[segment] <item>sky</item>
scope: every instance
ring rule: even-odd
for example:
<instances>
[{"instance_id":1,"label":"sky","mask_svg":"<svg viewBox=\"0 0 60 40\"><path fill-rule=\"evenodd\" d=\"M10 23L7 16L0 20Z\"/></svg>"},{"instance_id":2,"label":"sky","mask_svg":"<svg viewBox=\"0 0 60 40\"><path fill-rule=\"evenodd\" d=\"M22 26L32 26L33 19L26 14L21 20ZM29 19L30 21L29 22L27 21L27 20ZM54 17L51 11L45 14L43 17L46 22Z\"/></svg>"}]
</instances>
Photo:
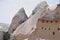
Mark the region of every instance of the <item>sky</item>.
<instances>
[{"instance_id":1,"label":"sky","mask_svg":"<svg viewBox=\"0 0 60 40\"><path fill-rule=\"evenodd\" d=\"M42 1L48 1L46 2L50 5L53 5L60 2L60 0L0 0L0 23L6 23L10 24L13 17L18 11L19 9L23 7L25 9L27 16L30 16L32 12L32 11L36 6L36 5Z\"/></svg>"}]
</instances>

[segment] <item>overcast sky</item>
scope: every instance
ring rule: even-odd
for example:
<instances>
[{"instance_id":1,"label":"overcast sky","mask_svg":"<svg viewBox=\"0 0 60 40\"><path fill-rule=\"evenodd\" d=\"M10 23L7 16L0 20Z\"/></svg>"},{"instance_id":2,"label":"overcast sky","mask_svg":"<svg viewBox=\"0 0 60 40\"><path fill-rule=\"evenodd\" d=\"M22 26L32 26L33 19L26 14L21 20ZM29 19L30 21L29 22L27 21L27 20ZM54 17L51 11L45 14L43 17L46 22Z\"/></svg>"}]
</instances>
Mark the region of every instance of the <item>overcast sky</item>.
<instances>
[{"instance_id":1,"label":"overcast sky","mask_svg":"<svg viewBox=\"0 0 60 40\"><path fill-rule=\"evenodd\" d=\"M10 24L12 18L20 8L24 7L25 10L27 15L29 16L34 8L35 8L36 5L42 1L44 0L0 0L0 23L6 23ZM60 2L60 0L46 0L49 5L52 5Z\"/></svg>"}]
</instances>

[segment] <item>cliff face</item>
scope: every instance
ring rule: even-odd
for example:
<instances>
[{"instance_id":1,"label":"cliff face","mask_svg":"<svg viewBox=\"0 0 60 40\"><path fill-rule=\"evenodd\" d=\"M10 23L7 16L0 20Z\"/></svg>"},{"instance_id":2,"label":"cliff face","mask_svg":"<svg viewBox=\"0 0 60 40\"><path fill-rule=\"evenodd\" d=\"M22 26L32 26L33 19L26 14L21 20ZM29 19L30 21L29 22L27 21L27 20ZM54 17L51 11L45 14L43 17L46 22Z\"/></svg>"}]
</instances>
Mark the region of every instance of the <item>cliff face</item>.
<instances>
[{"instance_id":1,"label":"cliff face","mask_svg":"<svg viewBox=\"0 0 60 40\"><path fill-rule=\"evenodd\" d=\"M53 10L54 14L52 12L51 13L50 12L48 14L50 13L51 14L52 13L52 16L51 15L50 16L48 16L48 18L46 17L47 15L44 16L44 17L42 17L43 18L38 20L38 22L37 22L37 28L36 29L37 31L36 32L37 34L36 35L39 35L40 38L44 38L44 39L50 39L50 40L60 40L60 32L59 31L60 31L60 4L57 4L57 6L55 10ZM50 17L54 19L50 19ZM52 17L52 16L54 16ZM54 17L54 18L53 18ZM47 20L48 19L48 20ZM38 34L39 33L39 34Z\"/></svg>"},{"instance_id":2,"label":"cliff face","mask_svg":"<svg viewBox=\"0 0 60 40\"><path fill-rule=\"evenodd\" d=\"M40 27L44 26L45 27L46 26L47 27L47 25L49 26L49 24L50 24L50 26L54 29L54 27L53 26L55 26L55 29L57 26L54 25L54 24L51 25L50 23L48 23L47 24L45 23L44 25L43 23L40 23L41 21L40 21L37 23L38 19L44 19L44 20L59 20L60 19L60 16L59 16L60 15L60 4L58 5L57 6L55 10L52 10L48 8L49 7L48 4L44 1L37 5L36 8L32 11L32 14L31 17L28 19L28 17L26 16L25 11L23 8L13 18L9 29L8 32L12 33L15 37L18 40L24 40L25 38L28 38L29 40L36 40L36 37L40 38L40 34L41 34L41 38L45 38L46 35L45 34L46 34L46 32L47 32L47 36L49 35L48 33L49 33L49 31L45 31L43 32L40 30ZM53 32L53 36L55 34L55 31L52 31ZM50 38L51 38L51 34L50 34ZM49 21L49 22L52 22L52 21ZM46 37L48 39L48 37ZM46 30L46 27L45 30ZM51 30L49 29L49 30ZM47 21L48 22L48 21ZM55 21L56 22L56 21ZM40 25L41 24L41 25ZM53 25L53 26L52 25ZM39 28L38 27L39 27ZM43 28L42 28L43 29ZM36 29L36 30L35 30ZM12 32L13 32L13 33ZM37 33L37 34L36 34ZM39 33L39 34L38 34ZM45 33L45 34L44 34ZM37 34L38 34L38 35ZM38 36L39 35L39 36ZM29 37L29 38L28 37Z\"/></svg>"},{"instance_id":3,"label":"cliff face","mask_svg":"<svg viewBox=\"0 0 60 40\"><path fill-rule=\"evenodd\" d=\"M58 3L57 6L54 10L48 8L45 15L41 18L43 19L50 20L60 20L60 5Z\"/></svg>"},{"instance_id":4,"label":"cliff face","mask_svg":"<svg viewBox=\"0 0 60 40\"><path fill-rule=\"evenodd\" d=\"M56 19L60 19L60 4L58 4L55 10L56 14L55 15Z\"/></svg>"},{"instance_id":5,"label":"cliff face","mask_svg":"<svg viewBox=\"0 0 60 40\"><path fill-rule=\"evenodd\" d=\"M8 31L10 33L14 32L17 27L21 24L28 19L28 18L25 12L24 8L21 8L16 14L13 18Z\"/></svg>"},{"instance_id":6,"label":"cliff face","mask_svg":"<svg viewBox=\"0 0 60 40\"><path fill-rule=\"evenodd\" d=\"M44 39L53 40L60 40L60 7L59 6L60 4L58 4L55 10L51 10L49 9L47 10L45 15L41 18L39 18L37 22L35 31L33 31L29 38L29 40L36 40L36 38L40 39L40 38ZM57 14L58 14L58 15L57 16Z\"/></svg>"},{"instance_id":7,"label":"cliff face","mask_svg":"<svg viewBox=\"0 0 60 40\"><path fill-rule=\"evenodd\" d=\"M55 14L54 10L51 10L48 8L45 15L42 17L42 19L51 20L55 19Z\"/></svg>"},{"instance_id":8,"label":"cliff face","mask_svg":"<svg viewBox=\"0 0 60 40\"><path fill-rule=\"evenodd\" d=\"M40 12L44 5L45 7L45 4L47 8L48 5L46 5L46 2L41 3L43 4L39 3L35 8L34 10L33 8L32 14L29 16L31 17L36 13L37 13L38 10L40 10Z\"/></svg>"},{"instance_id":9,"label":"cliff face","mask_svg":"<svg viewBox=\"0 0 60 40\"><path fill-rule=\"evenodd\" d=\"M47 10L48 5L45 1L40 3L40 7L36 9L40 9L39 10L35 12L35 14L26 21L20 25L18 27L13 33L13 34L16 38L18 40L18 39L21 40L27 37L34 31L36 27L37 21L39 18L43 18L41 17L45 15L45 11ZM35 9L34 8L34 10L35 10Z\"/></svg>"},{"instance_id":10,"label":"cliff face","mask_svg":"<svg viewBox=\"0 0 60 40\"><path fill-rule=\"evenodd\" d=\"M36 32L35 36L36 35L41 38L45 39L56 40L60 40L60 20L51 20L39 19L37 23L37 27L35 32Z\"/></svg>"}]
</instances>

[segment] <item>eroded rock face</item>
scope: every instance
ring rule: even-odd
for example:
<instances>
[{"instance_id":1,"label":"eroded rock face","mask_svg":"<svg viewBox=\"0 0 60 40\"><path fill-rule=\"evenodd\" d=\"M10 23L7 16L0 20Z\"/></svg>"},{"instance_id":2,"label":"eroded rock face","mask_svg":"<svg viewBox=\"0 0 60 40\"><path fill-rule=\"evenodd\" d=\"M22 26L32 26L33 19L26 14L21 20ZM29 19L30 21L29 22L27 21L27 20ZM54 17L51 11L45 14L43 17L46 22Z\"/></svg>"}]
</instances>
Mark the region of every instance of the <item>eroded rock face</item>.
<instances>
[{"instance_id":1,"label":"eroded rock face","mask_svg":"<svg viewBox=\"0 0 60 40\"><path fill-rule=\"evenodd\" d=\"M60 10L60 6L59 6L60 4L57 5L57 8L55 10L51 10L47 8L48 6L46 2L43 2L39 4L38 6L33 10L32 14L33 16L29 18L28 20L23 23L23 24L19 25L19 27L14 32L13 34L16 37L17 40L24 40L25 38L29 37L28 40L36 40L36 38L40 38L39 34L37 32L40 32L35 30L37 28L37 30L38 30L37 26L36 26L37 22L40 17L40 19L43 18L47 20L55 20L56 19L56 17L60 17L60 16L56 16L56 12L60 13L59 9ZM34 29L35 31L33 32ZM53 32L54 35L54 32ZM39 25L40 25L40 24ZM43 25L44 26L44 25ZM51 25L52 26L52 25ZM37 33L37 34L36 34ZM38 35L37 34L38 34Z\"/></svg>"},{"instance_id":2,"label":"eroded rock face","mask_svg":"<svg viewBox=\"0 0 60 40\"><path fill-rule=\"evenodd\" d=\"M55 20L60 19L60 4L58 4L56 8L53 10L52 10L48 8L46 13L47 14L43 16L42 19L51 20Z\"/></svg>"},{"instance_id":3,"label":"eroded rock face","mask_svg":"<svg viewBox=\"0 0 60 40\"><path fill-rule=\"evenodd\" d=\"M55 11L53 10L51 10L48 8L45 15L41 18L43 19L50 20L54 20L55 18Z\"/></svg>"},{"instance_id":4,"label":"eroded rock face","mask_svg":"<svg viewBox=\"0 0 60 40\"><path fill-rule=\"evenodd\" d=\"M44 16L48 6L48 4L44 1L40 3L40 7L36 9L40 9L35 11L37 12L33 11L36 13L34 15L22 24L18 26L18 27L14 32L13 34L16 38L18 40L19 37L19 40L20 40L21 37L23 39L29 36L30 34L31 36L31 33L35 30L38 19L43 17ZM20 36L22 35L26 36L24 37ZM35 10L35 9L34 8L34 10Z\"/></svg>"},{"instance_id":5,"label":"eroded rock face","mask_svg":"<svg viewBox=\"0 0 60 40\"><path fill-rule=\"evenodd\" d=\"M38 4L32 12L33 13L29 16L31 17L39 10L44 7L41 7L46 5L46 2L44 0L41 5L41 3ZM47 6L48 6L48 5L47 4Z\"/></svg>"},{"instance_id":6,"label":"eroded rock face","mask_svg":"<svg viewBox=\"0 0 60 40\"><path fill-rule=\"evenodd\" d=\"M13 18L11 23L10 26L9 30L7 31L10 33L14 32L17 27L21 24L28 19L28 18L25 12L24 8L21 8Z\"/></svg>"},{"instance_id":7,"label":"eroded rock face","mask_svg":"<svg viewBox=\"0 0 60 40\"><path fill-rule=\"evenodd\" d=\"M57 4L57 6L55 10L56 14L55 15L56 19L60 19L60 4Z\"/></svg>"},{"instance_id":8,"label":"eroded rock face","mask_svg":"<svg viewBox=\"0 0 60 40\"><path fill-rule=\"evenodd\" d=\"M29 40L36 40L36 38L38 37L38 40L41 40L39 38L43 38L43 39L49 39L49 40L59 40L59 37L60 37L59 35L60 33L59 32L57 33L56 28L58 29L59 28L59 22L60 22L59 20L60 20L59 18L60 18L60 4L58 4L55 10L50 10L50 9L47 9L46 14L42 18L40 18L40 20L38 20L38 22L37 22L37 27L36 30L31 34L31 36L29 37ZM56 16L58 19L56 19ZM40 21L40 23L39 22ZM57 14L58 14L58 15ZM57 16L56 15L57 15Z\"/></svg>"}]
</instances>

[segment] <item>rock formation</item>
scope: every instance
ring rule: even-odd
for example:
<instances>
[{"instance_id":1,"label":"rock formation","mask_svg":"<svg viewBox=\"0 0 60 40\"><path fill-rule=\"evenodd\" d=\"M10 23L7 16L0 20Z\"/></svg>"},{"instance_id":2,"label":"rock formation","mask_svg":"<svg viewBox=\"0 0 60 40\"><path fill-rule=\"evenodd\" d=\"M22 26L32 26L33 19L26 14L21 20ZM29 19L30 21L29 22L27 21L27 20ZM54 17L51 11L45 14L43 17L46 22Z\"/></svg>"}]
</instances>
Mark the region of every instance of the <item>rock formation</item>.
<instances>
[{"instance_id":1,"label":"rock formation","mask_svg":"<svg viewBox=\"0 0 60 40\"><path fill-rule=\"evenodd\" d=\"M41 18L39 18L36 26L37 26L36 30L33 32L32 33L29 38L29 40L36 40L37 37L38 39L39 40L40 40L40 38L44 39L55 40L60 40L60 31L59 33L60 27L60 23L59 25L60 21L60 14L59 16L60 12L60 7L59 6L60 4L58 4L55 10L49 10L51 9L47 10L46 15L45 15ZM55 15L58 14L57 16Z\"/></svg>"},{"instance_id":2,"label":"rock formation","mask_svg":"<svg viewBox=\"0 0 60 40\"><path fill-rule=\"evenodd\" d=\"M42 18L47 20L51 20L55 19L55 11L48 8L46 13L47 14L42 17Z\"/></svg>"},{"instance_id":3,"label":"rock formation","mask_svg":"<svg viewBox=\"0 0 60 40\"><path fill-rule=\"evenodd\" d=\"M48 4L44 1L40 3L39 6L41 7L36 8L39 10L34 11L35 14L30 18L26 21L20 25L18 27L13 33L14 37L15 35L16 40L23 40L31 35L31 34L36 28L37 21L38 19L43 17L44 16L46 11L47 11ZM35 9L34 8L34 10L35 10Z\"/></svg>"},{"instance_id":4,"label":"rock formation","mask_svg":"<svg viewBox=\"0 0 60 40\"><path fill-rule=\"evenodd\" d=\"M60 4L58 4L55 10L56 13L55 14L56 19L60 19Z\"/></svg>"},{"instance_id":5,"label":"rock formation","mask_svg":"<svg viewBox=\"0 0 60 40\"><path fill-rule=\"evenodd\" d=\"M32 15L31 13L30 17L34 15L36 12L42 8L42 6L45 6L47 4L44 2L43 1L42 5L39 3L32 12Z\"/></svg>"},{"instance_id":6,"label":"rock formation","mask_svg":"<svg viewBox=\"0 0 60 40\"><path fill-rule=\"evenodd\" d=\"M28 20L28 17L27 17L23 8L13 18L9 29L8 32L12 33L14 36L15 37L15 40L24 40L25 39L28 38L28 40L36 40L36 37L37 39L40 40L40 38L51 39L51 40L59 40L59 39L56 39L56 38L59 38L60 37L58 34L60 33L60 32L58 33L56 32L56 28L57 28L57 30L59 31L60 29L58 25L59 25L59 22L60 22L58 19L60 19L60 4L58 4L55 10L52 10L48 8L49 7L48 4L44 1L37 5L37 7L32 11L32 14ZM42 31L44 26L44 31ZM55 35L55 32L56 32L56 35ZM57 34L59 37L57 37ZM55 38L55 39L52 39L52 38ZM45 24L43 24L44 22ZM53 23L52 25L51 23ZM49 29L47 30L47 28ZM52 30L52 31L49 31ZM56 23L58 23L56 24ZM47 27L47 26L49 26ZM52 26L50 27L50 26ZM51 29L51 28L53 28ZM52 32L50 33L50 32ZM51 35L49 36L49 35ZM33 15L33 16L32 15ZM31 17L32 16L32 17ZM46 23L45 22L46 22ZM41 23L41 24L40 23ZM49 27L49 28L48 27ZM47 31L46 31L47 30ZM13 33L12 32L13 32ZM54 35L55 35L55 36Z\"/></svg>"},{"instance_id":7,"label":"rock formation","mask_svg":"<svg viewBox=\"0 0 60 40\"><path fill-rule=\"evenodd\" d=\"M13 18L8 31L9 33L13 33L18 26L28 19L28 18L25 12L24 8L21 8L16 14Z\"/></svg>"}]
</instances>

